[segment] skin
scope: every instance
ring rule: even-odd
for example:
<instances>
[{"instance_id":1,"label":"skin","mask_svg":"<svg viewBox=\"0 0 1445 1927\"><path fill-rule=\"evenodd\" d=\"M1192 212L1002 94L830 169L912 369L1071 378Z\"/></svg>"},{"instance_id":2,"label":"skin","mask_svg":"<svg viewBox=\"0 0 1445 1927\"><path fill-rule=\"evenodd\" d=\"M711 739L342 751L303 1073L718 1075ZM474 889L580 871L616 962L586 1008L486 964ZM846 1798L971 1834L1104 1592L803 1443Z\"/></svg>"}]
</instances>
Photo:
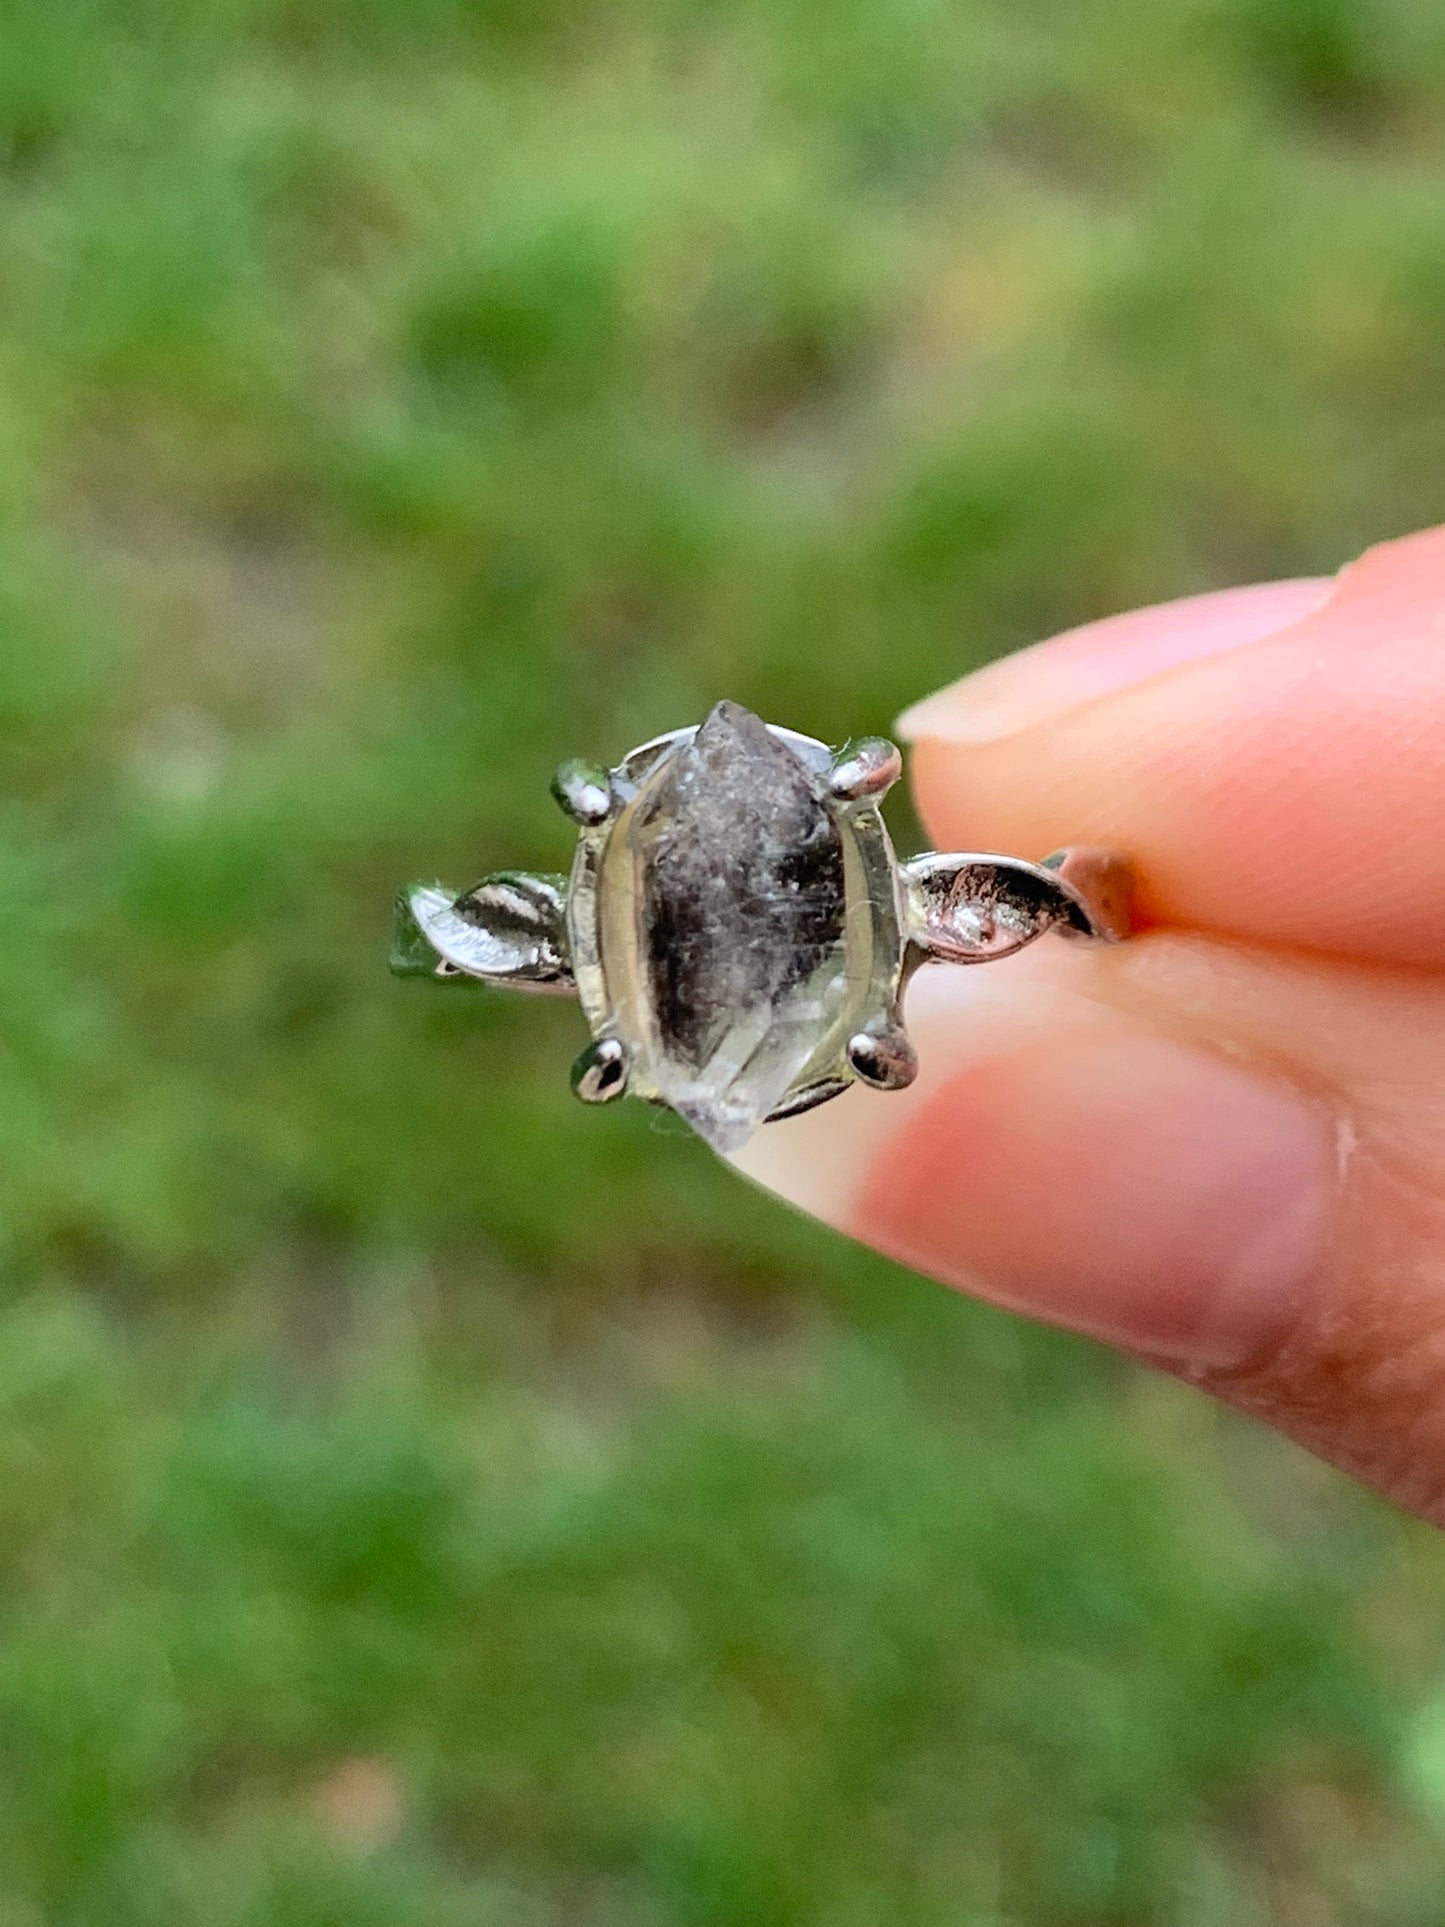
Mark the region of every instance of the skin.
<instances>
[{"instance_id":1,"label":"skin","mask_svg":"<svg viewBox=\"0 0 1445 1927\"><path fill-rule=\"evenodd\" d=\"M853 1092L812 1114L762 1131L738 1160L748 1174L805 1209L931 1275L1021 1312L1090 1333L1255 1415L1428 1520L1445 1524L1445 529L1375 548L1332 580L1262 585L1129 614L1041 644L942 691L903 717L917 801L936 846L1039 854L1065 843L1105 843L1128 853L1138 870L1142 933L1109 950L1046 939L1005 964L920 972L907 1008L924 1071L908 1093Z\"/></svg>"}]
</instances>

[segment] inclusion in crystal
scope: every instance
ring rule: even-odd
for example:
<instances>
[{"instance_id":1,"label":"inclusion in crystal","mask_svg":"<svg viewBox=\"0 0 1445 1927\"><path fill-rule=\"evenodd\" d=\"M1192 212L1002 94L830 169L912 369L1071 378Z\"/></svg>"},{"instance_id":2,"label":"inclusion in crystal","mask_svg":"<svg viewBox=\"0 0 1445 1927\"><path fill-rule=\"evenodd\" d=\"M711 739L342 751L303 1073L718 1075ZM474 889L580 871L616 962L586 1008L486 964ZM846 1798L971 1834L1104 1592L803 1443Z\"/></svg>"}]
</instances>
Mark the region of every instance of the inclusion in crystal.
<instances>
[{"instance_id":1,"label":"inclusion in crystal","mask_svg":"<svg viewBox=\"0 0 1445 1927\"><path fill-rule=\"evenodd\" d=\"M849 822L828 796L824 779L750 711L720 702L692 738L667 751L611 826L599 876L598 933L612 1028L632 1053L632 1085L670 1105L720 1152L738 1149L815 1061L825 1062L865 1017L872 963L867 919L849 918L850 903L865 888Z\"/></svg>"}]
</instances>

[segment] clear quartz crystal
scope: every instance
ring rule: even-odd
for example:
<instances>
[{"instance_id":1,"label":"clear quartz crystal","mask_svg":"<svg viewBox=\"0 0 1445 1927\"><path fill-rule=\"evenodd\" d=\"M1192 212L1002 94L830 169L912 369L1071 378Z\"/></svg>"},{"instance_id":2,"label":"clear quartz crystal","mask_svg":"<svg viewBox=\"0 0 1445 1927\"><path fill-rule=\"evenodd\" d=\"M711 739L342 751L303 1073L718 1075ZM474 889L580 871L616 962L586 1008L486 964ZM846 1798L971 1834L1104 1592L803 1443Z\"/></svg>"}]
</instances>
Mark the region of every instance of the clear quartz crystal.
<instances>
[{"instance_id":1,"label":"clear quartz crystal","mask_svg":"<svg viewBox=\"0 0 1445 1927\"><path fill-rule=\"evenodd\" d=\"M836 1054L865 1014L872 963L868 921L848 914L867 885L849 824L827 797L821 777L748 710L720 702L690 741L666 753L613 824L600 865L597 927L613 1031L631 1047L633 1088L664 1100L721 1153L739 1149L814 1060Z\"/></svg>"}]
</instances>

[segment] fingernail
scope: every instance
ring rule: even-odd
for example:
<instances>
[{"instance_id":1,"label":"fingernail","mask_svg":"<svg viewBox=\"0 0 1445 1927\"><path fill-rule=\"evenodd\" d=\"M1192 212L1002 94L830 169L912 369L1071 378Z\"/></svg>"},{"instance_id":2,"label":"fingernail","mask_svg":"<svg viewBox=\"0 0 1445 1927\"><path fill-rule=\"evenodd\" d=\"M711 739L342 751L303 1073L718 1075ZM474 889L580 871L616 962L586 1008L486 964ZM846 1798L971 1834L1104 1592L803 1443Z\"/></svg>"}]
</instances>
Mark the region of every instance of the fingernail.
<instances>
[{"instance_id":1,"label":"fingernail","mask_svg":"<svg viewBox=\"0 0 1445 1927\"><path fill-rule=\"evenodd\" d=\"M891 1255L1021 1312L1186 1365L1229 1368L1258 1355L1288 1326L1319 1263L1333 1180L1333 1134L1327 1120L1287 1086L1220 1058L1115 1021L1026 1043L1007 1055L962 1069L886 1143L857 1201L853 1228Z\"/></svg>"},{"instance_id":2,"label":"fingernail","mask_svg":"<svg viewBox=\"0 0 1445 1927\"><path fill-rule=\"evenodd\" d=\"M1009 735L1186 662L1245 645L1285 629L1314 612L1332 593L1334 578L1306 578L1224 590L1133 611L1074 629L993 663L912 706L897 721L896 732L910 743L929 737L961 742L982 742Z\"/></svg>"}]
</instances>

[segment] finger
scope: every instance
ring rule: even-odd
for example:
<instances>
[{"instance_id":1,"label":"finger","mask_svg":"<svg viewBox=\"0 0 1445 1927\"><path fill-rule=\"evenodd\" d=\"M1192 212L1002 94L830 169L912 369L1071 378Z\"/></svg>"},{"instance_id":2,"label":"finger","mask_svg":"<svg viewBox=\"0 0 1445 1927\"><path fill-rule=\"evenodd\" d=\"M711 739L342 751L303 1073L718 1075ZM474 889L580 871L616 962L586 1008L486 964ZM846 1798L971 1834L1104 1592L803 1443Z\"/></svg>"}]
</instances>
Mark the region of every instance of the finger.
<instances>
[{"instance_id":1,"label":"finger","mask_svg":"<svg viewBox=\"0 0 1445 1927\"><path fill-rule=\"evenodd\" d=\"M1445 529L1376 548L1342 574L1321 601L1318 584L1282 584L1243 593L1234 607L1210 597L1083 630L970 678L911 710L900 725L916 741L912 776L928 829L941 848L991 848L1034 857L1065 843L1110 843L1135 859L1145 919L1262 941L1398 962L1445 964L1445 561Z\"/></svg>"},{"instance_id":2,"label":"finger","mask_svg":"<svg viewBox=\"0 0 1445 1927\"><path fill-rule=\"evenodd\" d=\"M997 968L930 967L917 978L908 1007L924 1070L911 1091L889 1096L858 1089L806 1116L765 1128L737 1160L746 1173L793 1202L920 1270L1013 1309L1107 1339L1248 1409L1417 1512L1445 1521L1445 1042L1445 991L1425 973L1255 952L1196 936L1159 934L1096 953L1048 940Z\"/></svg>"}]
</instances>

